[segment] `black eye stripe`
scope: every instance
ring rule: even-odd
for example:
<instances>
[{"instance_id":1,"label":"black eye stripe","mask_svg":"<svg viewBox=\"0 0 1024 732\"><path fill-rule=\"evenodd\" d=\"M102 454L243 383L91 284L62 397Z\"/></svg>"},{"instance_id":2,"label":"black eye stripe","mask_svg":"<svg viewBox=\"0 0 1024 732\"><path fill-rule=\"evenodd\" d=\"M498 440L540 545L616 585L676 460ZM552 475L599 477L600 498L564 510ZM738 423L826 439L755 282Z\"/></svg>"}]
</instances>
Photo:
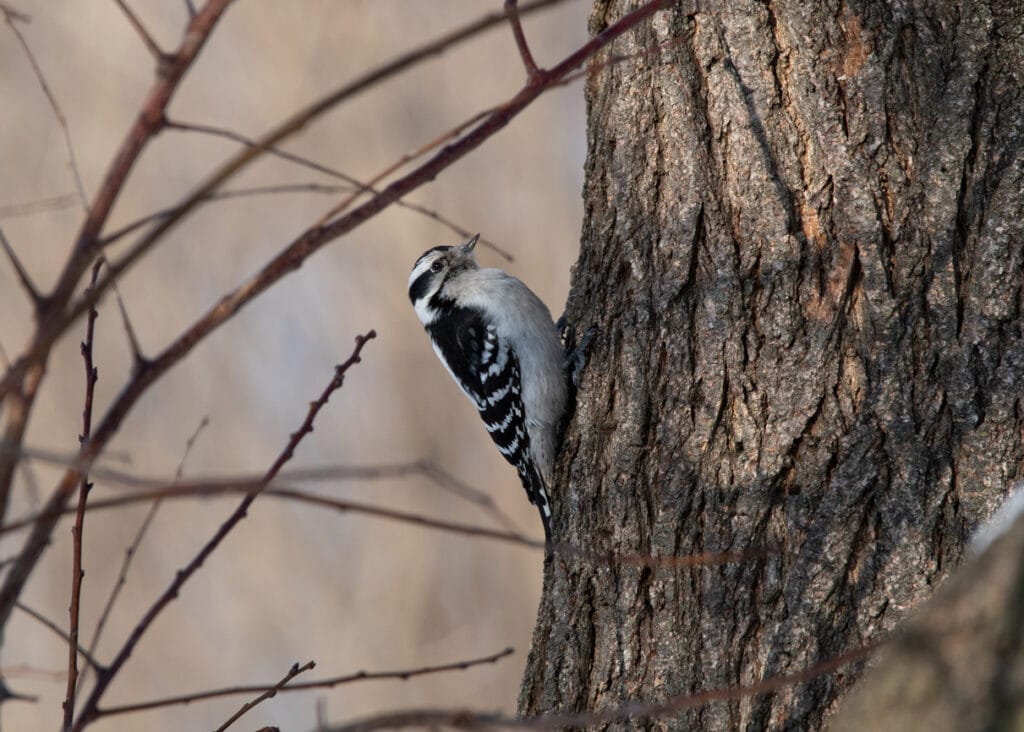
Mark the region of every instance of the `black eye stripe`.
<instances>
[{"instance_id":1,"label":"black eye stripe","mask_svg":"<svg viewBox=\"0 0 1024 732\"><path fill-rule=\"evenodd\" d=\"M414 304L420 299L424 297L430 288L431 282L436 274L428 270L415 279L409 287L409 295L410 301Z\"/></svg>"}]
</instances>

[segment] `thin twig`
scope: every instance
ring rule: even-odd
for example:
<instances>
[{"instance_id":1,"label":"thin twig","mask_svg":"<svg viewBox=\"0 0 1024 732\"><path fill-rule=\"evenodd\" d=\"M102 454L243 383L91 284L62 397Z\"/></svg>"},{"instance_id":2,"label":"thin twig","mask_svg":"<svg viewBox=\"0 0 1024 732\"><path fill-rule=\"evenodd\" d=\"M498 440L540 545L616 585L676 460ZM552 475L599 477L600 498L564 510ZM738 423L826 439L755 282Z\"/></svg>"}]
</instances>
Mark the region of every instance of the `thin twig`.
<instances>
[{"instance_id":1,"label":"thin twig","mask_svg":"<svg viewBox=\"0 0 1024 732\"><path fill-rule=\"evenodd\" d=\"M145 367L147 360L142 352L140 345L133 327L130 320L126 307L116 281L113 281L112 286L122 319L122 323L127 337L132 354L133 360L133 367L137 370Z\"/></svg>"},{"instance_id":2,"label":"thin twig","mask_svg":"<svg viewBox=\"0 0 1024 732\"><path fill-rule=\"evenodd\" d=\"M701 567L750 561L776 553L776 548L766 547L739 552L709 552L686 555L654 555L637 552L618 552L587 549L563 542L546 543L542 540L532 539L520 533L432 518L420 514L347 500L337 499L282 485L280 481L261 489L262 480L240 481L227 480L218 482L182 483L153 490L91 501L88 508L93 511L112 509L147 501L228 495L259 490L263 496L304 503L345 513L353 513L413 525L456 535L492 540L533 549L544 549L553 554L574 558L595 565L646 567L651 569ZM31 526L43 518L41 513L0 527L0 534Z\"/></svg>"},{"instance_id":3,"label":"thin twig","mask_svg":"<svg viewBox=\"0 0 1024 732\"><path fill-rule=\"evenodd\" d=\"M74 525L72 529L73 544L71 597L69 605L68 668L66 695L63 705L63 730L70 730L72 725L78 676L77 656L79 632L81 585L84 576L82 550L85 512L89 493L92 486L84 472L81 477ZM85 368L86 382L82 420L83 428L78 440L83 445L90 439L95 385L98 379L98 370L93 363L93 347L96 321L98 317L98 311L94 306L89 312L85 339L80 346ZM94 287L103 261L98 258L92 269L90 287Z\"/></svg>"},{"instance_id":4,"label":"thin twig","mask_svg":"<svg viewBox=\"0 0 1024 732\"><path fill-rule=\"evenodd\" d=\"M0 669L0 677L6 678L22 676L57 683L64 682L66 675L66 669L46 669L38 668L24 664L5 666Z\"/></svg>"},{"instance_id":5,"label":"thin twig","mask_svg":"<svg viewBox=\"0 0 1024 732\"><path fill-rule=\"evenodd\" d=\"M490 108L477 113L416 149L406 153L372 177L367 183L367 187L371 188L393 173L415 160L424 156L440 147L446 143L454 141L467 129L494 114L498 108ZM355 192L328 211L316 222L315 227L322 227L350 207L360 196L362 192Z\"/></svg>"},{"instance_id":6,"label":"thin twig","mask_svg":"<svg viewBox=\"0 0 1024 732\"><path fill-rule=\"evenodd\" d=\"M609 67L631 61L638 60L652 56L664 50L683 43L688 37L684 35L678 35L666 39L636 52L624 54L611 54L601 61L591 61L586 68L573 73L566 76L560 84L567 85L587 76L592 75Z\"/></svg>"},{"instance_id":7,"label":"thin twig","mask_svg":"<svg viewBox=\"0 0 1024 732\"><path fill-rule=\"evenodd\" d=\"M80 203L83 209L87 214L89 209L86 194L77 163L67 121L28 43L14 21L28 18L21 17L4 6L3 11L5 21L17 38L30 64L40 86L48 101L62 131L69 160Z\"/></svg>"},{"instance_id":8,"label":"thin twig","mask_svg":"<svg viewBox=\"0 0 1024 732\"><path fill-rule=\"evenodd\" d=\"M347 174L318 162L280 149L273 146L265 147L265 153L311 169L345 182L360 192L376 195L380 192L371 186ZM193 124L167 120L167 128L193 132L221 137L251 147L256 147L259 142L231 130L207 125ZM473 233L442 215L437 211L399 199L395 205L418 213L438 222L461 237L468 238ZM490 248L507 261L513 261L512 255L491 241L481 237L480 245ZM113 241L114 235L105 237L105 242Z\"/></svg>"},{"instance_id":9,"label":"thin twig","mask_svg":"<svg viewBox=\"0 0 1024 732\"><path fill-rule=\"evenodd\" d=\"M331 508L343 513L348 512L416 525L427 528L462 535L486 538L538 549L544 547L544 541L531 539L519 533L435 519L417 514L358 502L330 498L296 488L285 487L276 482L262 491L265 496ZM88 506L90 511L107 510L149 501L227 495L239 493L248 493L258 488L260 481L228 481L216 483L182 483L175 486L101 499L93 499ZM37 525L41 521L52 518L48 508L38 513L0 526L0 535ZM59 513L70 513L73 509L64 509Z\"/></svg>"},{"instance_id":10,"label":"thin twig","mask_svg":"<svg viewBox=\"0 0 1024 732\"><path fill-rule=\"evenodd\" d=\"M27 372L19 388L8 395L5 413L7 422L0 441L0 446L18 447L23 443L25 432L35 399L45 373L45 362L36 362ZM0 453L0 518L6 517L15 469L19 462L16 452ZM11 603L18 595L14 595L0 602L0 615L10 613ZM65 487L63 505L65 505L78 480L74 479ZM18 566L20 562L16 562L4 579L5 585L19 571ZM0 395L0 402L4 401Z\"/></svg>"},{"instance_id":11,"label":"thin twig","mask_svg":"<svg viewBox=\"0 0 1024 732\"><path fill-rule=\"evenodd\" d=\"M515 524L500 509L488 494L461 481L429 458L406 462L365 465L340 465L306 468L282 472L272 485L310 481L345 481L394 479L421 475L442 489L493 514L498 522L510 527ZM179 476L169 479L145 477L94 463L88 468L94 479L110 484L146 490L159 490L168 486L179 486ZM17 451L4 449L0 445L0 455L11 453L22 459L25 464L36 461L75 470L84 469L85 465L77 456L70 456L42 449L24 447ZM189 485L253 485L259 480L259 476L243 474L231 477L195 477ZM28 526L44 516L40 512L0 527L0 534ZM66 509L65 514L74 510Z\"/></svg>"},{"instance_id":12,"label":"thin twig","mask_svg":"<svg viewBox=\"0 0 1024 732\"><path fill-rule=\"evenodd\" d=\"M140 37L150 53L157 62L162 62L165 58L165 54L159 47L151 35L140 20L126 3L125 0L114 0L122 11L133 28Z\"/></svg>"},{"instance_id":13,"label":"thin twig","mask_svg":"<svg viewBox=\"0 0 1024 732\"><path fill-rule=\"evenodd\" d=\"M515 652L512 648L506 648L499 652L478 658L412 669L373 672L363 671L316 680L292 684L278 691L286 692L330 688L345 684L368 681L395 680L405 681L416 677L448 672L465 670L482 665L493 664ZM105 717L197 702L227 696L259 693L271 688L264 685L240 686L212 690L119 706L100 708L99 715Z\"/></svg>"},{"instance_id":14,"label":"thin twig","mask_svg":"<svg viewBox=\"0 0 1024 732\"><path fill-rule=\"evenodd\" d=\"M527 74L528 83L539 81L541 76L527 43L521 24L517 0L505 0L504 6L516 43L522 61Z\"/></svg>"},{"instance_id":15,"label":"thin twig","mask_svg":"<svg viewBox=\"0 0 1024 732\"><path fill-rule=\"evenodd\" d=\"M534 729L576 729L597 727L633 719L653 720L673 716L684 710L697 708L715 701L729 700L758 695L797 686L867 658L882 642L866 644L793 673L773 676L753 684L724 687L693 693L681 693L657 702L629 702L606 709L572 714L554 714L523 718L513 718L498 714L482 713L466 709L437 710L431 709L389 712L349 723L327 727L325 732L370 732L374 730L413 727L431 728L445 726L461 729L492 729L497 728Z\"/></svg>"},{"instance_id":16,"label":"thin twig","mask_svg":"<svg viewBox=\"0 0 1024 732\"><path fill-rule=\"evenodd\" d=\"M21 285L26 292L33 304L34 308L38 309L42 301L42 297L34 285L2 230L0 228L0 243L3 247L13 267ZM5 355L3 360L7 360Z\"/></svg>"},{"instance_id":17,"label":"thin twig","mask_svg":"<svg viewBox=\"0 0 1024 732\"><path fill-rule=\"evenodd\" d=\"M72 193L40 199L19 204L10 204L0 205L0 220L30 215L38 213L62 210L78 205L78 198L76 194Z\"/></svg>"},{"instance_id":18,"label":"thin twig","mask_svg":"<svg viewBox=\"0 0 1024 732\"><path fill-rule=\"evenodd\" d=\"M97 647L110 614L117 599L127 580L127 575L135 555L162 502L158 498L151 505L135 536L127 548L117 577L98 620L88 647L90 653L94 652ZM209 423L209 418L205 415L191 436L187 439L183 453L176 470L172 484L177 484L183 474L185 463L199 435Z\"/></svg>"},{"instance_id":19,"label":"thin twig","mask_svg":"<svg viewBox=\"0 0 1024 732\"><path fill-rule=\"evenodd\" d=\"M26 605L20 601L17 601L15 607L28 615L52 631L66 643L70 643L70 639L69 634L65 632L52 621L37 611ZM103 667L88 650L78 645L77 651L91 668L98 670L102 669ZM66 677L66 668L62 673L62 678Z\"/></svg>"},{"instance_id":20,"label":"thin twig","mask_svg":"<svg viewBox=\"0 0 1024 732\"><path fill-rule=\"evenodd\" d=\"M312 660L301 666L296 662L284 677L272 687L265 690L261 695L245 704L233 715L220 726L215 732L223 732L228 728L236 721L253 708L265 700L276 696L277 692L285 688L289 681L305 671L313 669L317 664Z\"/></svg>"},{"instance_id":21,"label":"thin twig","mask_svg":"<svg viewBox=\"0 0 1024 732\"><path fill-rule=\"evenodd\" d=\"M305 184L292 184L260 186L230 190L217 191L208 197L206 201L218 201L250 196L254 196L295 192L310 192L330 194L354 190L352 186L330 186L312 183ZM177 208L173 206L147 214L125 225L102 238L102 245L106 247L124 237L152 223L168 218L176 212Z\"/></svg>"},{"instance_id":22,"label":"thin twig","mask_svg":"<svg viewBox=\"0 0 1024 732\"><path fill-rule=\"evenodd\" d=\"M76 732L96 718L98 702L151 624L165 607L178 596L182 587L230 532L247 514L249 508L258 495L276 476L281 469L292 457L296 448L303 438L312 431L314 419L327 402L332 393L342 386L347 369L361 360L361 352L366 343L377 335L371 329L367 334L356 337L356 345L349 359L336 367L334 377L316 400L311 403L306 417L299 429L293 433L284 449L268 470L260 484L250 489L235 510L187 565L178 571L170 585L145 614L133 630L107 669L98 675L96 683L84 704L75 728Z\"/></svg>"},{"instance_id":23,"label":"thin twig","mask_svg":"<svg viewBox=\"0 0 1024 732\"><path fill-rule=\"evenodd\" d=\"M185 6L190 18L196 16L196 11L192 0L184 0Z\"/></svg>"},{"instance_id":24,"label":"thin twig","mask_svg":"<svg viewBox=\"0 0 1024 732\"><path fill-rule=\"evenodd\" d=\"M29 15L15 9L5 2L0 2L0 11L4 14L5 18L8 22L13 21L28 23L32 20Z\"/></svg>"}]
</instances>

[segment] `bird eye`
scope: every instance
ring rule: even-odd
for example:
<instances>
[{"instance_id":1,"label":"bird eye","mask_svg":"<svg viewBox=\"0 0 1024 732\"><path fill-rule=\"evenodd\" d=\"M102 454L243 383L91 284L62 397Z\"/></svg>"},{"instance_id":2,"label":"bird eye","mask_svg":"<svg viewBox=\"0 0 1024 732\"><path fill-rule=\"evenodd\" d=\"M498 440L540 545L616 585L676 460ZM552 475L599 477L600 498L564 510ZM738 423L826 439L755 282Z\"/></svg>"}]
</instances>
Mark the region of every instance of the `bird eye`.
<instances>
[{"instance_id":1,"label":"bird eye","mask_svg":"<svg viewBox=\"0 0 1024 732\"><path fill-rule=\"evenodd\" d=\"M444 268L444 264L441 260L437 260L432 263L430 270L435 273L440 272Z\"/></svg>"}]
</instances>

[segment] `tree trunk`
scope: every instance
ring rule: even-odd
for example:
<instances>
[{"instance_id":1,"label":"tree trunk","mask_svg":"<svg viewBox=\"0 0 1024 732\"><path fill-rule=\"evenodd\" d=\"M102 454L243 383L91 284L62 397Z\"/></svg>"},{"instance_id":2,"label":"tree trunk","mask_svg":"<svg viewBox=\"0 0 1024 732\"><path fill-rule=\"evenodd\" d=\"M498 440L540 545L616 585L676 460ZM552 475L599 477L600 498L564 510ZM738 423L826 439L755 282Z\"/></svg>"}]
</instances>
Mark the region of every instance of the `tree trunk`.
<instances>
[{"instance_id":1,"label":"tree trunk","mask_svg":"<svg viewBox=\"0 0 1024 732\"><path fill-rule=\"evenodd\" d=\"M577 327L598 326L561 457L555 504L555 539L599 551L676 555L772 549L750 560L694 569L613 567L563 553L547 563L538 623L520 700L522 714L603 709L795 672L879 637L932 591L958 561L970 530L990 513L1024 469L1024 335L1021 322L1024 216L1023 14L1019 2L846 3L752 2L714 3L707 13L662 12L611 52L643 55L594 71L586 87L589 110L584 226L568 311ZM623 726L693 729L804 729L822 726L861 669L854 665L778 692L707 705L658 722L636 719ZM595 33L627 12L633 1L597 1L590 28Z\"/></svg>"}]
</instances>

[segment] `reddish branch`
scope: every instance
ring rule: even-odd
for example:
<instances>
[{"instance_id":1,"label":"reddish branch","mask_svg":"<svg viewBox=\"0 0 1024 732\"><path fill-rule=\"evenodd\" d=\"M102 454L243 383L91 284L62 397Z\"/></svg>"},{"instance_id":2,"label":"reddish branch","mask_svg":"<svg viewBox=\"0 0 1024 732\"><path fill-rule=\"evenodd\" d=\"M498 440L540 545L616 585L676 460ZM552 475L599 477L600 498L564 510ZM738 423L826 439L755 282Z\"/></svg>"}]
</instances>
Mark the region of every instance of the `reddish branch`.
<instances>
[{"instance_id":1,"label":"reddish branch","mask_svg":"<svg viewBox=\"0 0 1024 732\"><path fill-rule=\"evenodd\" d=\"M74 730L80 730L99 716L98 702L129 657L143 635L163 609L175 599L183 586L231 531L246 515L251 504L291 458L302 439L313 430L313 422L319 412L326 404L332 393L342 386L347 369L361 360L361 352L365 344L377 335L372 329L364 336L357 336L356 345L349 359L336 367L334 377L316 400L311 403L306 417L299 429L291 435L286 446L265 474L260 484L252 487L234 511L196 555L189 564L177 572L173 581L146 613L133 630L109 666L97 676L96 684L84 704Z\"/></svg>"},{"instance_id":2,"label":"reddish branch","mask_svg":"<svg viewBox=\"0 0 1024 732\"><path fill-rule=\"evenodd\" d=\"M602 710L572 714L556 714L525 718L511 718L499 714L481 713L465 709L438 710L434 709L389 712L351 723L326 727L322 732L369 732L376 730L410 727L431 728L444 726L458 729L487 730L498 728L541 729L572 729L597 727L633 719L651 720L670 717L684 710L703 706L712 702L754 696L797 686L866 658L878 647L879 643L871 643L851 650L794 673L769 677L754 684L725 687L699 692L674 695L661 702L632 702Z\"/></svg>"},{"instance_id":3,"label":"reddish branch","mask_svg":"<svg viewBox=\"0 0 1024 732\"><path fill-rule=\"evenodd\" d=\"M498 541L535 549L547 549L550 553L599 565L645 567L650 569L700 567L749 561L762 558L774 552L772 548L762 548L739 552L703 553L688 555L652 555L639 552L609 552L583 548L567 543L554 543L547 546L543 541L529 538L520 533L436 519L418 514L315 494L276 484L262 489L262 496L296 501L345 513L354 513L413 525L452 534ZM183 483L138 493L91 501L88 508L93 511L120 507L146 501L247 493L262 486L262 480L252 481L227 481L208 483ZM0 534L22 528L40 519L40 514L0 527Z\"/></svg>"},{"instance_id":4,"label":"reddish branch","mask_svg":"<svg viewBox=\"0 0 1024 732\"><path fill-rule=\"evenodd\" d=\"M190 68L232 0L209 0L202 10L192 17L177 51L165 57L154 84L150 90L139 114L110 165L88 215L81 228L74 249L63 270L51 298L63 311L63 305L68 302L70 293L98 252L99 235L131 171L148 142L163 128L164 115L185 74Z\"/></svg>"},{"instance_id":5,"label":"reddish branch","mask_svg":"<svg viewBox=\"0 0 1024 732\"><path fill-rule=\"evenodd\" d=\"M376 195L379 191L358 179L343 172L302 156L280 149L276 146L264 147L265 153L324 174L347 183L355 192ZM256 147L259 142L232 130L208 125L192 124L166 120L166 125L168 129L199 133L228 139L251 148ZM472 233L434 210L399 199L394 204L423 215L450 229L463 238L469 238ZM143 218L105 237L104 242L109 243L142 225L167 216L175 212L175 207ZM479 244L492 249L507 261L512 261L512 256L491 241L481 238ZM211 194L210 199L229 197L225 191L218 194Z\"/></svg>"},{"instance_id":6,"label":"reddish branch","mask_svg":"<svg viewBox=\"0 0 1024 732\"><path fill-rule=\"evenodd\" d=\"M87 475L83 474L80 481L75 523L72 529L73 545L72 585L69 608L68 665L66 695L63 705L63 730L69 730L72 724L78 675L77 656L78 658L81 584L84 576L82 557L82 549L85 511L89 492L92 487ZM82 414L83 426L79 441L83 445L90 439L95 385L98 378L98 371L93 362L93 350L95 323L99 312L93 307L88 314L86 336L80 348L84 362L86 381L84 404ZM93 266L90 287L94 288L103 260L98 258Z\"/></svg>"},{"instance_id":7,"label":"reddish branch","mask_svg":"<svg viewBox=\"0 0 1024 732\"><path fill-rule=\"evenodd\" d=\"M289 681L305 671L313 669L317 664L312 660L301 666L297 663L293 665L286 675L273 686L264 690L262 694L255 699L245 704L233 715L214 732L222 732L232 725L236 721L253 708L263 701L276 696L277 692L285 688Z\"/></svg>"},{"instance_id":8,"label":"reddish branch","mask_svg":"<svg viewBox=\"0 0 1024 732\"><path fill-rule=\"evenodd\" d=\"M448 672L465 670L482 665L493 664L515 652L510 648L506 648L499 652L478 658L444 664L402 670L374 672L361 671L350 674L323 679L292 684L277 690L286 692L330 688L346 684L368 681L395 680L405 681L416 677ZM105 717L197 702L221 697L264 692L273 687L261 686L236 686L126 705L100 709L100 715Z\"/></svg>"},{"instance_id":9,"label":"reddish branch","mask_svg":"<svg viewBox=\"0 0 1024 732\"><path fill-rule=\"evenodd\" d=\"M160 48L146 28L124 0L115 0L115 1L154 59L159 62L163 61L164 55Z\"/></svg>"},{"instance_id":10,"label":"reddish branch","mask_svg":"<svg viewBox=\"0 0 1024 732\"><path fill-rule=\"evenodd\" d=\"M541 80L541 74L532 56L521 25L517 0L505 0L504 6L520 56L527 74L528 83Z\"/></svg>"}]
</instances>

